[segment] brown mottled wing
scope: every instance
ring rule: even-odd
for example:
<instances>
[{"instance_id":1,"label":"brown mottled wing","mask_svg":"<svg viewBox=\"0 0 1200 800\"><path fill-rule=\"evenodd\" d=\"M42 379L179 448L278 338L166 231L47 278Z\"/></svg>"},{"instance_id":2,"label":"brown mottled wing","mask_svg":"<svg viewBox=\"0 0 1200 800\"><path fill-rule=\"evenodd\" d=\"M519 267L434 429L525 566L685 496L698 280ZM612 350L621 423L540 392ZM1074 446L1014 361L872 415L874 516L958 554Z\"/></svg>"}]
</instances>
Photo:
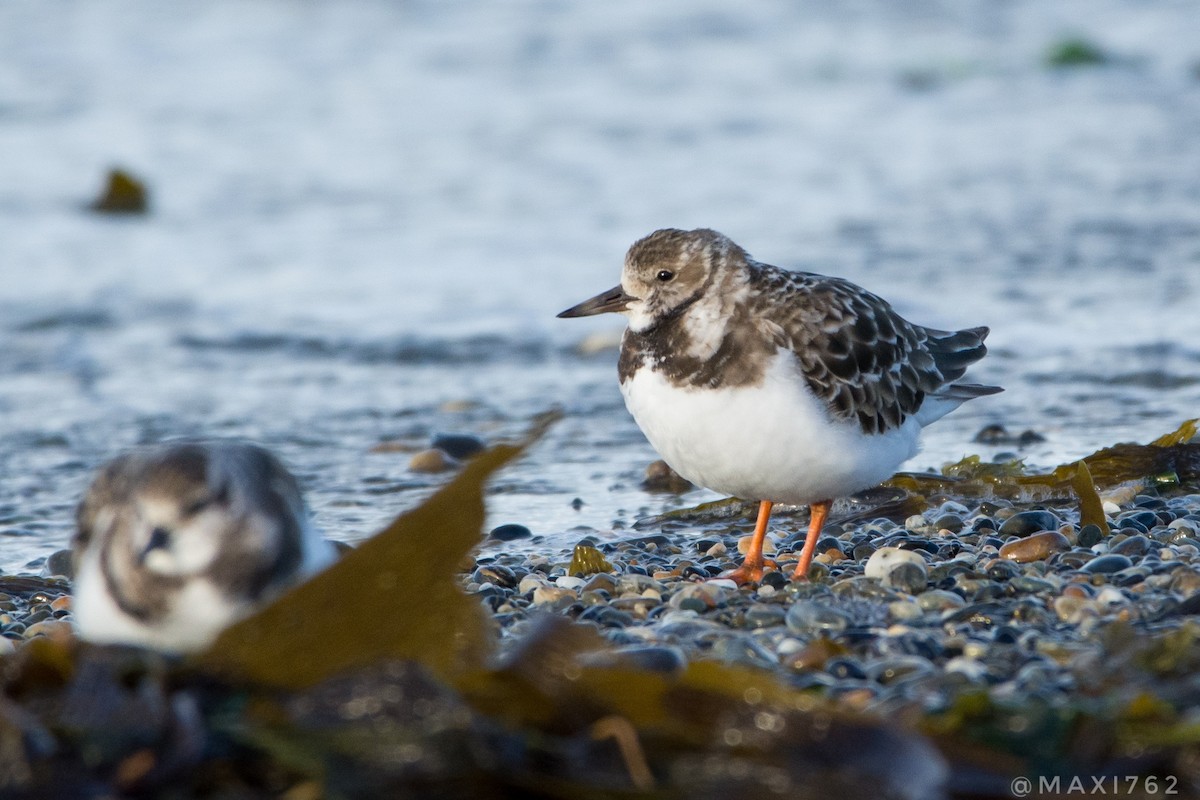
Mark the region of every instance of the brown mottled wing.
<instances>
[{"instance_id":1,"label":"brown mottled wing","mask_svg":"<svg viewBox=\"0 0 1200 800\"><path fill-rule=\"evenodd\" d=\"M760 289L757 315L773 333L779 346L793 350L814 393L840 418L856 420L865 433L881 433L898 427L909 417L916 414L927 397L963 375L967 366L985 355L986 327L947 333L915 325L900 317L886 301L844 280L812 274L785 271L763 265L755 274L753 282ZM780 295L790 298L784 303L778 302Z\"/></svg>"}]
</instances>

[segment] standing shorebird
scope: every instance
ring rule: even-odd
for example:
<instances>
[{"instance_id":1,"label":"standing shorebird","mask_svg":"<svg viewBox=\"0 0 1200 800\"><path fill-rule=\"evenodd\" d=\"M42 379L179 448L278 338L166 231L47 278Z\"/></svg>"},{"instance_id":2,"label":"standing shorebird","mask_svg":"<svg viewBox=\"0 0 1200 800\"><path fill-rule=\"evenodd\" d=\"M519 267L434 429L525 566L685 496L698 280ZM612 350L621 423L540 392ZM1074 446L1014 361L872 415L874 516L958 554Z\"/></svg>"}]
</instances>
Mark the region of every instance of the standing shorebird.
<instances>
[{"instance_id":1,"label":"standing shorebird","mask_svg":"<svg viewBox=\"0 0 1200 800\"><path fill-rule=\"evenodd\" d=\"M232 442L183 442L155 446L122 455L102 467L80 505L77 516L78 528L73 544L76 579L74 613L80 636L91 641L136 644L172 652L195 650L207 645L222 629L334 559L335 549L311 527L298 484L277 458L258 446Z\"/></svg>"},{"instance_id":2,"label":"standing shorebird","mask_svg":"<svg viewBox=\"0 0 1200 800\"><path fill-rule=\"evenodd\" d=\"M627 407L652 445L679 474L698 485L761 503L754 535L742 566L725 575L741 583L760 580L764 571L763 543L773 503L808 504L811 512L807 536L794 577L805 577L832 500L880 483L917 452L920 430L969 399L1002 391L999 387L956 383L968 366L984 356L987 327L950 332L921 327L901 318L886 301L843 279L786 270L753 260L741 247L717 231L664 229L637 241L627 252L620 285L558 314L560 318L619 312L628 318L619 360L620 385Z\"/></svg>"}]
</instances>

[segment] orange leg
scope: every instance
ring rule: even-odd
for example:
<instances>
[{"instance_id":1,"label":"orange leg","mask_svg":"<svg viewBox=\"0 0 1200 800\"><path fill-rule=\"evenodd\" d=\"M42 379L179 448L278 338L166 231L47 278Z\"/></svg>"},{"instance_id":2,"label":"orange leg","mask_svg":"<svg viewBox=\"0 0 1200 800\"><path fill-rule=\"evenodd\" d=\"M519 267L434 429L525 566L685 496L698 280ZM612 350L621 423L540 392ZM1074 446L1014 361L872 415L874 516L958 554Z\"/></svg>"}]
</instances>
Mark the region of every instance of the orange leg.
<instances>
[{"instance_id":1,"label":"orange leg","mask_svg":"<svg viewBox=\"0 0 1200 800\"><path fill-rule=\"evenodd\" d=\"M799 561L792 579L796 580L806 578L808 570L814 554L816 544L825 520L830 510L832 500L826 500L810 504L810 521L804 546L800 554Z\"/></svg>"},{"instance_id":2,"label":"orange leg","mask_svg":"<svg viewBox=\"0 0 1200 800\"><path fill-rule=\"evenodd\" d=\"M719 577L733 580L740 585L746 583L757 583L762 579L767 563L763 555L763 547L768 523L773 505L771 501L761 501L756 526L750 546L741 566L736 569L723 573Z\"/></svg>"}]
</instances>

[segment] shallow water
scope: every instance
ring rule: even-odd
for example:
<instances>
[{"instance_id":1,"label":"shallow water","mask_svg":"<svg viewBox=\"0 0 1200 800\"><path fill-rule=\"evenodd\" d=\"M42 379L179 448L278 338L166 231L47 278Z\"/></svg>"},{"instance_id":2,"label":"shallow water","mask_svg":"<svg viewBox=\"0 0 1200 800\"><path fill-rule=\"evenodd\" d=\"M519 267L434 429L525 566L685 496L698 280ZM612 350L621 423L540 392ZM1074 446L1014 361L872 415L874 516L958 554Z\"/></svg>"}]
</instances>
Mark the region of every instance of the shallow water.
<instances>
[{"instance_id":1,"label":"shallow water","mask_svg":"<svg viewBox=\"0 0 1200 800\"><path fill-rule=\"evenodd\" d=\"M970 442L985 423L1038 431L1047 440L1021 453L1033 464L1054 465L1118 440L1147 440L1200 413L1200 72L1194 8L1189 2L838 3L696 2L581 4L562 2L219 2L171 10L145 1L1 6L0 10L0 426L0 567L14 570L66 543L73 508L95 465L132 444L178 435L244 436L276 448L301 476L320 525L334 538L361 539L441 481L408 472L406 453L371 453L381 440L424 445L435 431L473 432L488 439L519 433L536 412L560 404L568 415L532 453L493 486L492 520L527 524L551 546L570 546L580 525L606 531L667 507L709 499L704 491L673 499L640 491L641 472L654 455L621 406L611 351L583 358L573 346L589 334L619 329L619 320L555 321L553 313L616 282L625 247L660 226L719 228L766 262L844 275L891 299L908 318L936 327L990 325L992 353L971 375L1008 391L971 403L929 430L914 469L993 449ZM150 183L154 212L143 218L105 219L84 211L109 164L125 165ZM1103 67L1057 70L1044 65L1047 48L1073 34L1092 39L1114 57Z\"/></svg>"}]
</instances>

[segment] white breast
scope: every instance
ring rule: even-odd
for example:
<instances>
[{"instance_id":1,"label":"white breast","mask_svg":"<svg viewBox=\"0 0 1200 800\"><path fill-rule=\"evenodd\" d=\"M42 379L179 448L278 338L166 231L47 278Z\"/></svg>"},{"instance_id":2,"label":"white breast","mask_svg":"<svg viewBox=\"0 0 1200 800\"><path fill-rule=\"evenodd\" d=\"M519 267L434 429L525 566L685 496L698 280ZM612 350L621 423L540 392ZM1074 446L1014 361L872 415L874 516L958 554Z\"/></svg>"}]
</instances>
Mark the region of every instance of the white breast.
<instances>
[{"instance_id":1,"label":"white breast","mask_svg":"<svg viewBox=\"0 0 1200 800\"><path fill-rule=\"evenodd\" d=\"M747 499L802 504L840 497L874 485L889 477L902 462L916 454L920 425L912 418L897 430L866 436L855 422L834 421L822 403L811 392L790 352L775 356L763 382L756 386L718 389L673 386L662 374L644 366L621 385L627 407L648 439L668 464L688 480L710 489Z\"/></svg>"}]
</instances>

